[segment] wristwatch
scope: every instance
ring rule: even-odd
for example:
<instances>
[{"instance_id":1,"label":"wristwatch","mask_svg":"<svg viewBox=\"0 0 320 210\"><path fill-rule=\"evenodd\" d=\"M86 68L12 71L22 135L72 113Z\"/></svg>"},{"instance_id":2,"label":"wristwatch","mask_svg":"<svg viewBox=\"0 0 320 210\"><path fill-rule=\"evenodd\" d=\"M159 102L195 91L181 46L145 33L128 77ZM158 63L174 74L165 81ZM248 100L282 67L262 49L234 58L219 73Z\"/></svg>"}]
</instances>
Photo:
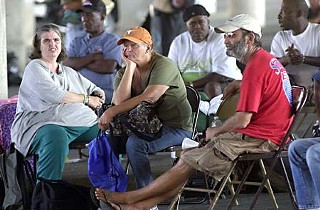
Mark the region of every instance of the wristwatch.
<instances>
[{"instance_id":1,"label":"wristwatch","mask_svg":"<svg viewBox=\"0 0 320 210\"><path fill-rule=\"evenodd\" d=\"M84 93L84 98L83 102L86 106L89 105L89 96L85 94Z\"/></svg>"}]
</instances>

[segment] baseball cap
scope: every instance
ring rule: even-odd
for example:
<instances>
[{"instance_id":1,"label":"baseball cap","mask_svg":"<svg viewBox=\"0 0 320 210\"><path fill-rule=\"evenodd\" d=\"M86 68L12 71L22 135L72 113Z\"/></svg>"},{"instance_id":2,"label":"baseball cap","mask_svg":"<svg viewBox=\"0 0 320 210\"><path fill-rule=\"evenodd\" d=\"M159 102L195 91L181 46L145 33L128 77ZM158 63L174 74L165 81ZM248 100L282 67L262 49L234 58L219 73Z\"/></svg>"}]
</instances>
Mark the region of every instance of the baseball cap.
<instances>
[{"instance_id":1,"label":"baseball cap","mask_svg":"<svg viewBox=\"0 0 320 210\"><path fill-rule=\"evenodd\" d=\"M105 15L106 15L106 7L105 3L101 0L85 0L82 5L82 8L76 11L79 12L89 12L87 13L95 12L99 12Z\"/></svg>"},{"instance_id":2,"label":"baseball cap","mask_svg":"<svg viewBox=\"0 0 320 210\"><path fill-rule=\"evenodd\" d=\"M261 37L262 37L261 27L257 20L249 15L247 14L240 14L228 20L225 24L215 27L215 31L218 33L226 33L233 32L241 28L242 29L253 32L257 34Z\"/></svg>"},{"instance_id":3,"label":"baseball cap","mask_svg":"<svg viewBox=\"0 0 320 210\"><path fill-rule=\"evenodd\" d=\"M126 31L122 38L117 42L117 45L119 45L123 44L125 40L128 40L137 43L141 43L143 42L150 45L153 43L152 38L150 34L145 28L137 26L137 27L130 28L130 29Z\"/></svg>"},{"instance_id":4,"label":"baseball cap","mask_svg":"<svg viewBox=\"0 0 320 210\"><path fill-rule=\"evenodd\" d=\"M209 17L210 15L210 14L203 6L198 4L195 4L185 9L183 13L183 18L184 22L186 22L191 18L195 16L202 15L200 16L205 16Z\"/></svg>"}]
</instances>

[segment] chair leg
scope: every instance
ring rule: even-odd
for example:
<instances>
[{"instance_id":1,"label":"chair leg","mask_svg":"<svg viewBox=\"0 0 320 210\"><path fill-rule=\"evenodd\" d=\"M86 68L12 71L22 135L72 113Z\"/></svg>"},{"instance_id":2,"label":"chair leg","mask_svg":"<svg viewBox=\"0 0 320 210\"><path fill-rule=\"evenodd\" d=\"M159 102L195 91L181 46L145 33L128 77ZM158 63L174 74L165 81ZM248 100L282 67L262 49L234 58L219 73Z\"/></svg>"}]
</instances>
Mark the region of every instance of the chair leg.
<instances>
[{"instance_id":1,"label":"chair leg","mask_svg":"<svg viewBox=\"0 0 320 210\"><path fill-rule=\"evenodd\" d=\"M181 195L183 191L185 184L179 191L177 195L174 196L168 208L168 210L171 210L178 209L178 208L180 201Z\"/></svg>"},{"instance_id":2,"label":"chair leg","mask_svg":"<svg viewBox=\"0 0 320 210\"><path fill-rule=\"evenodd\" d=\"M297 203L296 198L293 191L292 186L289 179L288 174L287 172L282 158L280 158L280 162L283 174L284 174L285 179L287 187L289 191L289 195L293 206L295 208L293 209L298 209L298 207Z\"/></svg>"},{"instance_id":3,"label":"chair leg","mask_svg":"<svg viewBox=\"0 0 320 210\"><path fill-rule=\"evenodd\" d=\"M209 191L210 187L209 182L209 177L205 172L204 176L205 174L205 180L206 188L208 189L207 196L209 203L211 198L211 193L213 192ZM215 190L213 189L217 186L216 185L215 183L212 187L212 190Z\"/></svg>"},{"instance_id":4,"label":"chair leg","mask_svg":"<svg viewBox=\"0 0 320 210\"><path fill-rule=\"evenodd\" d=\"M252 161L250 165L245 172L237 188L237 189L236 193L232 196L232 199L229 204L228 209L232 209L233 204L236 203L236 200L238 196L239 195L242 188L245 183L245 182L247 179L255 163L255 161Z\"/></svg>"},{"instance_id":5,"label":"chair leg","mask_svg":"<svg viewBox=\"0 0 320 210\"><path fill-rule=\"evenodd\" d=\"M233 196L234 198L235 194L234 186L230 178L229 176L227 184L230 191L232 198ZM238 200L235 199L234 204L234 205L238 206L239 204Z\"/></svg>"},{"instance_id":6,"label":"chair leg","mask_svg":"<svg viewBox=\"0 0 320 210\"><path fill-rule=\"evenodd\" d=\"M265 187L267 188L268 192L269 195L276 209L280 208L279 207L277 202L273 191L270 183L270 179L268 178L266 182ZM261 171L262 171L263 177L265 177L267 173L265 167L265 166L262 159L259 159L259 163Z\"/></svg>"},{"instance_id":7,"label":"chair leg","mask_svg":"<svg viewBox=\"0 0 320 210\"><path fill-rule=\"evenodd\" d=\"M129 170L130 164L129 158L126 162L125 167L125 171L127 175L129 174Z\"/></svg>"},{"instance_id":8,"label":"chair leg","mask_svg":"<svg viewBox=\"0 0 320 210\"><path fill-rule=\"evenodd\" d=\"M263 179L255 195L255 196L250 205L249 210L252 210L254 207L257 201L260 196L265 185L268 179L269 179L270 173L266 173L266 174ZM277 153L273 160L270 166L270 171L272 171L276 163L279 158L279 157Z\"/></svg>"},{"instance_id":9,"label":"chair leg","mask_svg":"<svg viewBox=\"0 0 320 210\"><path fill-rule=\"evenodd\" d=\"M82 159L82 153L81 149L78 149L79 158Z\"/></svg>"},{"instance_id":10,"label":"chair leg","mask_svg":"<svg viewBox=\"0 0 320 210\"><path fill-rule=\"evenodd\" d=\"M237 163L236 159L235 161L232 162L232 165L230 169L226 175L222 180L222 182L213 199L212 200L210 207L209 205L209 210L213 210L223 190L227 182Z\"/></svg>"}]
</instances>

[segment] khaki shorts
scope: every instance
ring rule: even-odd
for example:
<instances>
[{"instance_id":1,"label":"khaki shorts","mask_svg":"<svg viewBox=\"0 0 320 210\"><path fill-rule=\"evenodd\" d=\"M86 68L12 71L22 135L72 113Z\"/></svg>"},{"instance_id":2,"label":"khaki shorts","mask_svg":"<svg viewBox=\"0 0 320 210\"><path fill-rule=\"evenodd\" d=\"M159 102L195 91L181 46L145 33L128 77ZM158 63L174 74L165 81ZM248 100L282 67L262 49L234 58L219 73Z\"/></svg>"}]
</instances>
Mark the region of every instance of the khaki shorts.
<instances>
[{"instance_id":1,"label":"khaki shorts","mask_svg":"<svg viewBox=\"0 0 320 210\"><path fill-rule=\"evenodd\" d=\"M267 140L254 138L238 133L229 132L229 133L222 134L210 140L210 142L205 146L201 148L197 148L184 152L181 157L182 160L196 169L216 178L214 179L221 180L227 173L231 167L231 161L236 159L240 155L246 153L260 153L269 152L278 148L273 142Z\"/></svg>"}]
</instances>

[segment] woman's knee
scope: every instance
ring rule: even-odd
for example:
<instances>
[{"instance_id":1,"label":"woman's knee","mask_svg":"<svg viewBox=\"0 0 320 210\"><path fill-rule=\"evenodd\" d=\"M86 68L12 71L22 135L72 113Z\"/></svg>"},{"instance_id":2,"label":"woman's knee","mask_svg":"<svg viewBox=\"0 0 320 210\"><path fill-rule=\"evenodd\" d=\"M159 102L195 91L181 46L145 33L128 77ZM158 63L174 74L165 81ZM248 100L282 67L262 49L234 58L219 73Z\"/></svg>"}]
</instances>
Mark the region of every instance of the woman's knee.
<instances>
[{"instance_id":1,"label":"woman's knee","mask_svg":"<svg viewBox=\"0 0 320 210\"><path fill-rule=\"evenodd\" d=\"M64 148L68 146L67 135L67 133L65 129L60 126L56 125L47 125L42 127L38 130L37 137L41 139L41 147L50 147L51 149L55 149L60 150L58 149Z\"/></svg>"}]
</instances>

